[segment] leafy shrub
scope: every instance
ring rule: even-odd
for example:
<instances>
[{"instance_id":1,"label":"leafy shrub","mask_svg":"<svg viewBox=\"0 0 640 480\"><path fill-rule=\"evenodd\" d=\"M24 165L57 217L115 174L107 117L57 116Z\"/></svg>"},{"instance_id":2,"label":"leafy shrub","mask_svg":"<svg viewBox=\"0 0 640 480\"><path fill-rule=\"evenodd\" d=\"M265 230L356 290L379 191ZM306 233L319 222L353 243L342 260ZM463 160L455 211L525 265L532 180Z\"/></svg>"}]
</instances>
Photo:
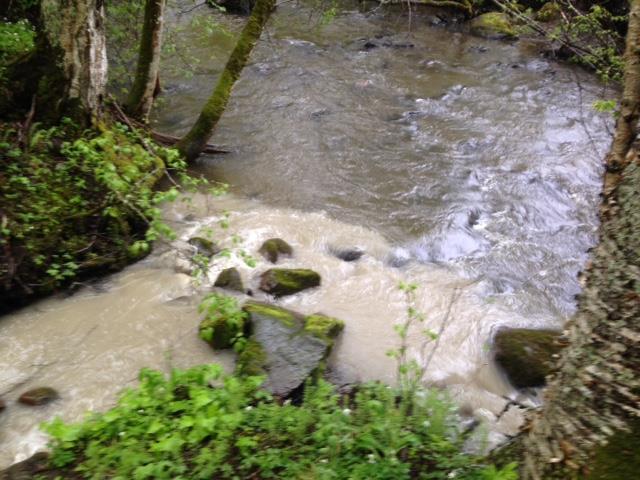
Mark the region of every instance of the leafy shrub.
<instances>
[{"instance_id":1,"label":"leafy shrub","mask_svg":"<svg viewBox=\"0 0 640 480\"><path fill-rule=\"evenodd\" d=\"M173 371L167 379L159 372L142 370L138 389L124 392L115 408L103 414L95 414L80 424L65 424L58 419L43 426L52 437L53 463L58 467L74 468L86 478L161 479L303 478L308 479L458 479L511 480L516 478L513 464L502 470L484 466L473 457L460 453L464 437L458 429L451 404L440 392L420 390L408 400L400 401L397 390L376 383L362 386L353 397L341 397L325 382L307 386L302 405L280 404L259 388L261 377L242 378L224 375L218 365L205 365L182 371Z\"/></svg>"},{"instance_id":2,"label":"leafy shrub","mask_svg":"<svg viewBox=\"0 0 640 480\"><path fill-rule=\"evenodd\" d=\"M23 20L14 23L6 22L0 22L0 82L2 82L4 75L4 70L7 64L16 58L28 52L34 48L35 31L28 21Z\"/></svg>"}]
</instances>

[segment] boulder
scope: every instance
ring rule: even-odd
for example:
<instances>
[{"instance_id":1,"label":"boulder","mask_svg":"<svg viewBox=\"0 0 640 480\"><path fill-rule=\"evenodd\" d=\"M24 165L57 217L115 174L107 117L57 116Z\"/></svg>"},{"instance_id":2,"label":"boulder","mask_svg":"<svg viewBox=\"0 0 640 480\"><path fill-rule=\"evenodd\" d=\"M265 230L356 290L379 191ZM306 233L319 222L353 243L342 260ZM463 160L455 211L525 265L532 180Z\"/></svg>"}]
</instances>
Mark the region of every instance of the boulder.
<instances>
[{"instance_id":1,"label":"boulder","mask_svg":"<svg viewBox=\"0 0 640 480\"><path fill-rule=\"evenodd\" d=\"M18 401L23 404L33 406L39 406L47 404L59 398L58 392L52 388L48 387L39 387L30 390L24 393L19 397Z\"/></svg>"},{"instance_id":2,"label":"boulder","mask_svg":"<svg viewBox=\"0 0 640 480\"><path fill-rule=\"evenodd\" d=\"M498 12L489 12L478 16L470 21L470 30L472 34L485 38L492 39L498 39L515 38L517 35L508 15Z\"/></svg>"},{"instance_id":3,"label":"boulder","mask_svg":"<svg viewBox=\"0 0 640 480\"><path fill-rule=\"evenodd\" d=\"M238 307L236 299L229 296L215 294L207 298L202 302L201 307L206 313L205 318L200 322L199 329L199 336L208 343L215 349L224 349L231 348L235 342L237 338L245 334L248 327L246 313Z\"/></svg>"},{"instance_id":4,"label":"boulder","mask_svg":"<svg viewBox=\"0 0 640 480\"><path fill-rule=\"evenodd\" d=\"M296 312L272 305L256 302L247 302L243 308L249 317L252 334L238 358L238 373L254 375L262 374L267 376L263 387L278 397L286 397L295 389L302 385L309 376L315 372L330 352L335 338L344 327L342 321L322 315L304 316Z\"/></svg>"},{"instance_id":5,"label":"boulder","mask_svg":"<svg viewBox=\"0 0 640 480\"><path fill-rule=\"evenodd\" d=\"M279 238L272 238L265 241L259 249L259 253L264 257L271 263L277 263L277 262L281 255L284 256L292 256L293 252L292 247L285 241Z\"/></svg>"},{"instance_id":6,"label":"boulder","mask_svg":"<svg viewBox=\"0 0 640 480\"><path fill-rule=\"evenodd\" d=\"M550 330L516 329L501 329L496 335L494 341L494 357L497 364L504 372L510 383L518 389L543 386L545 382L545 377L554 371L554 357L564 345L561 339L561 332Z\"/></svg>"},{"instance_id":7,"label":"boulder","mask_svg":"<svg viewBox=\"0 0 640 480\"><path fill-rule=\"evenodd\" d=\"M336 257L346 262L351 262L359 260L364 254L364 251L357 248L350 248L346 249L333 249L332 252Z\"/></svg>"},{"instance_id":8,"label":"boulder","mask_svg":"<svg viewBox=\"0 0 640 480\"><path fill-rule=\"evenodd\" d=\"M215 287L223 288L229 290L236 291L244 293L244 288L242 280L239 271L235 268L229 268L223 270L218 276L214 284Z\"/></svg>"},{"instance_id":9,"label":"boulder","mask_svg":"<svg viewBox=\"0 0 640 480\"><path fill-rule=\"evenodd\" d=\"M319 274L309 269L269 269L261 275L260 284L260 290L278 297L294 294L307 289L319 286L321 282L321 278Z\"/></svg>"},{"instance_id":10,"label":"boulder","mask_svg":"<svg viewBox=\"0 0 640 480\"><path fill-rule=\"evenodd\" d=\"M188 242L193 248L194 246L197 254L209 258L215 255L222 250L212 241L203 237L193 237L188 240Z\"/></svg>"}]
</instances>

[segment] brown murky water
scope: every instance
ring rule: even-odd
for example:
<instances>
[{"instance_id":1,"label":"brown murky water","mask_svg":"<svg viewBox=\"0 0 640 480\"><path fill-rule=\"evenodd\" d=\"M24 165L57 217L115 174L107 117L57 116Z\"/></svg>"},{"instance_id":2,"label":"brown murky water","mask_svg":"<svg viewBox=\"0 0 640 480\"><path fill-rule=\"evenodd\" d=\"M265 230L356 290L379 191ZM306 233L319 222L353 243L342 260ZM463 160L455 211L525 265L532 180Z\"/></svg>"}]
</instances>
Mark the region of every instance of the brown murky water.
<instances>
[{"instance_id":1,"label":"brown murky water","mask_svg":"<svg viewBox=\"0 0 640 480\"><path fill-rule=\"evenodd\" d=\"M433 357L430 343L421 357L431 358L426 381L447 386L468 412L490 421L493 438L515 431L517 413L495 420L512 392L491 364L487 348L493 332L502 325L559 328L573 311L578 286L575 276L594 240L601 159L609 141L605 121L590 106L601 87L589 76L533 55L524 45L485 41L430 25L430 18L414 17L410 34L404 16L346 9L324 28L309 23L309 10L286 3L280 7L238 84L214 141L232 148L229 155L202 158L197 168L207 176L232 183L232 195L215 200L196 197L192 206L175 205L167 213L184 239L210 225L214 230L223 211L231 212L229 232L242 238L242 248L253 254L264 239L278 235L292 244L296 253L285 265L315 268L323 277L323 287L279 302L307 313L319 311L342 318L347 325L331 359L333 367L345 380L394 379L394 364L384 353L398 344L391 326L405 316L406 303L397 286L400 280L419 283L418 307L427 314L426 327L442 333ZM208 278L198 287L186 275L174 272L171 249L164 245L148 259L69 298L47 300L0 320L0 394L10 405L0 417L0 466L25 457L45 443L37 423L58 414L73 420L89 409L107 409L120 389L135 384L136 372L143 366L165 369L217 360L231 366L231 357L215 355L197 337L197 299L220 270L236 264L250 286L267 266L262 261L252 270L237 256L214 261ZM209 37L193 29L191 53L212 70L190 79L165 77L166 96L156 118L160 129L178 134L187 129L210 90L233 39L215 34ZM13 404L20 392L37 385L49 385L61 391L62 400L39 410ZM339 247L359 247L367 253L359 262L344 263L330 253ZM241 23L238 19L219 17L234 32ZM422 338L413 336L414 354L419 356Z\"/></svg>"}]
</instances>

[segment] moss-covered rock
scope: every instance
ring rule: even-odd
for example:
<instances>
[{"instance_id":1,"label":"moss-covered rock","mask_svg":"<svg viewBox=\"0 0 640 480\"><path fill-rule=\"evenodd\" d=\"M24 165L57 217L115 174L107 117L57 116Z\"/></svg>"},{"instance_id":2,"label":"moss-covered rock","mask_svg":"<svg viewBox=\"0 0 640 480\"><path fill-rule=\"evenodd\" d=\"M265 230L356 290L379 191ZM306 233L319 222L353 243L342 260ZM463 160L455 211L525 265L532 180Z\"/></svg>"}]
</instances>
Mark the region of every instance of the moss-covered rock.
<instances>
[{"instance_id":1,"label":"moss-covered rock","mask_svg":"<svg viewBox=\"0 0 640 480\"><path fill-rule=\"evenodd\" d=\"M640 470L640 418L629 425L629 431L619 431L611 436L608 443L598 448L589 464L590 469L589 480L624 480L638 477Z\"/></svg>"},{"instance_id":2,"label":"moss-covered rock","mask_svg":"<svg viewBox=\"0 0 640 480\"><path fill-rule=\"evenodd\" d=\"M343 323L339 320L319 314L304 316L296 312L277 306L256 302L247 302L243 308L249 316L252 334L238 360L238 372L245 374L267 374L264 387L276 395L284 398L301 385L310 376L317 372L331 351L335 338L343 328Z\"/></svg>"},{"instance_id":3,"label":"moss-covered rock","mask_svg":"<svg viewBox=\"0 0 640 480\"><path fill-rule=\"evenodd\" d=\"M309 269L269 269L261 275L260 289L265 292L279 297L294 294L307 289L319 286L321 282L321 278L319 274Z\"/></svg>"},{"instance_id":4,"label":"moss-covered rock","mask_svg":"<svg viewBox=\"0 0 640 480\"><path fill-rule=\"evenodd\" d=\"M38 406L47 404L59 398L58 392L52 388L48 387L39 387L30 390L24 393L19 397L18 401L23 404L33 406Z\"/></svg>"},{"instance_id":5,"label":"moss-covered rock","mask_svg":"<svg viewBox=\"0 0 640 480\"><path fill-rule=\"evenodd\" d=\"M214 284L215 287L223 288L229 290L241 292L244 292L244 287L239 271L235 268L229 268L223 270L218 276Z\"/></svg>"},{"instance_id":6,"label":"moss-covered rock","mask_svg":"<svg viewBox=\"0 0 640 480\"><path fill-rule=\"evenodd\" d=\"M266 375L265 366L267 358L267 355L260 343L253 339L248 339L242 350L239 354L237 360L236 372L240 375L251 376L259 376Z\"/></svg>"},{"instance_id":7,"label":"moss-covered rock","mask_svg":"<svg viewBox=\"0 0 640 480\"><path fill-rule=\"evenodd\" d=\"M231 348L237 339L245 335L249 328L247 321L247 315L245 311L240 309L235 298L223 295L213 294L205 299L202 303L200 308L205 311L205 317L201 322L199 326L199 336L210 344L215 349L224 349Z\"/></svg>"},{"instance_id":8,"label":"moss-covered rock","mask_svg":"<svg viewBox=\"0 0 640 480\"><path fill-rule=\"evenodd\" d=\"M485 38L494 39L498 39L515 38L517 35L508 15L498 12L489 12L478 16L471 21L470 26L470 30L472 34Z\"/></svg>"},{"instance_id":9,"label":"moss-covered rock","mask_svg":"<svg viewBox=\"0 0 640 480\"><path fill-rule=\"evenodd\" d=\"M282 256L292 256L293 250L291 246L285 241L279 238L272 238L265 241L260 248L259 253L264 257L271 263L277 263L278 259Z\"/></svg>"},{"instance_id":10,"label":"moss-covered rock","mask_svg":"<svg viewBox=\"0 0 640 480\"><path fill-rule=\"evenodd\" d=\"M547 2L537 11L535 15L535 19L541 22L550 22L556 20L560 18L561 10L559 5L555 2Z\"/></svg>"},{"instance_id":11,"label":"moss-covered rock","mask_svg":"<svg viewBox=\"0 0 640 480\"><path fill-rule=\"evenodd\" d=\"M192 237L187 242L195 248L197 254L207 257L210 257L220 252L221 250L214 242L210 240L203 237Z\"/></svg>"},{"instance_id":12,"label":"moss-covered rock","mask_svg":"<svg viewBox=\"0 0 640 480\"><path fill-rule=\"evenodd\" d=\"M333 341L344 328L344 322L338 319L319 314L314 314L306 317L304 321L305 322L304 331L324 341L331 346L333 345Z\"/></svg>"},{"instance_id":13,"label":"moss-covered rock","mask_svg":"<svg viewBox=\"0 0 640 480\"><path fill-rule=\"evenodd\" d=\"M561 333L556 331L548 330L518 329L502 329L496 335L494 341L494 357L497 364L504 372L512 385L517 388L539 387L545 385L545 377L553 372L554 366L553 356L557 354L564 345L561 339Z\"/></svg>"}]
</instances>

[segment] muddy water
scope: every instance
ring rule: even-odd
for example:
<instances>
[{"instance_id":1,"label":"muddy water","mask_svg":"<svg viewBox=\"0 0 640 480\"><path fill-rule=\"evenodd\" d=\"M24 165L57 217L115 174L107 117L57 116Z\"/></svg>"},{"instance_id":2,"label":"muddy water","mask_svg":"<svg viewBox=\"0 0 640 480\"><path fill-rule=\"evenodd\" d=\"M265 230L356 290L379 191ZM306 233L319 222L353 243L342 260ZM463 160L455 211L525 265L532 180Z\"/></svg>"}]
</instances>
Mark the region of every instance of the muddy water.
<instances>
[{"instance_id":1,"label":"muddy water","mask_svg":"<svg viewBox=\"0 0 640 480\"><path fill-rule=\"evenodd\" d=\"M384 353L398 344L391 326L405 317L406 301L396 286L400 280L419 283L418 307L426 314L426 327L440 334L438 342L424 345L421 335L412 335L412 355L429 364L426 381L447 386L468 413L489 420L493 437L514 432L519 418L515 411L495 421L512 392L490 362L487 345L500 325L560 328L574 309L573 297L579 288L575 276L593 242L601 159L608 141L604 120L589 108L600 88L590 77L536 56L525 45L485 41L431 25L433 18L414 16L409 34L405 16L347 10L322 29L309 23L309 10L286 4L279 9L238 84L214 141L233 150L229 155L203 158L196 169L210 177L232 183L232 194L223 199L195 198L192 206L176 205L166 212L183 240L209 226L220 239L235 233L242 239L242 248L254 255L263 239L279 235L293 245L296 255L282 266L311 267L323 275L322 288L278 302L306 313L320 311L344 319L346 327L330 362L341 381L394 380L394 364ZM44 444L37 423L58 414L73 420L87 410L108 408L121 388L135 384L137 371L144 366L166 369L217 360L231 366L232 358L215 355L196 337L198 299L221 269L235 264L254 291L256 278L268 266L261 261L251 270L238 256L217 260L199 286L174 269L177 244L159 247L150 258L69 298L48 300L0 320L0 394L10 405L0 417L0 466L21 459ZM157 118L158 128L179 134L187 128L209 92L233 38L190 29L183 35L191 41L190 54L201 59L208 69L190 79L165 77L166 96ZM35 410L13 403L21 391L40 384L58 388L63 398L51 406ZM356 246L367 252L359 262L345 263L334 257L332 250ZM230 212L230 230L219 230L218 221L224 211ZM219 17L233 33L242 21ZM189 18L173 15L173 22L187 22Z\"/></svg>"}]
</instances>

